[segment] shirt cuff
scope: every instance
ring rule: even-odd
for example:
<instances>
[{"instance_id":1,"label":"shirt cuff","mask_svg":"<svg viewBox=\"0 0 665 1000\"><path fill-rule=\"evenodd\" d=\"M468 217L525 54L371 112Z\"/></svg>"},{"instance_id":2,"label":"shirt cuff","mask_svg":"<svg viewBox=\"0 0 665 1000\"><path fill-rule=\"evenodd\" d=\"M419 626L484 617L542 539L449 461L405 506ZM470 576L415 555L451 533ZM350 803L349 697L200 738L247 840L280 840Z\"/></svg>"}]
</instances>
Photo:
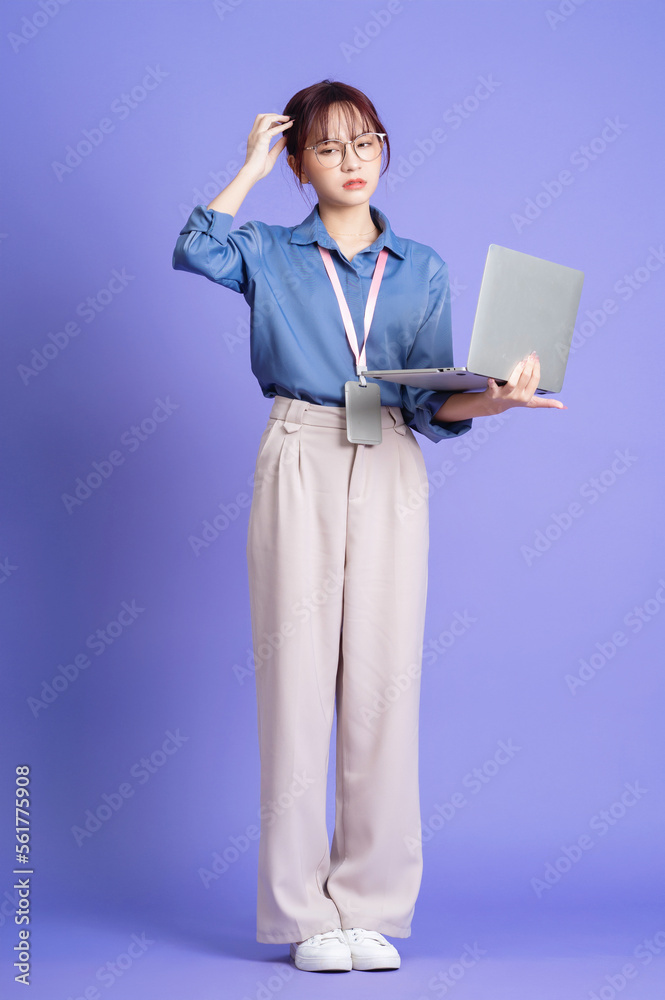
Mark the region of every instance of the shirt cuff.
<instances>
[{"instance_id":1,"label":"shirt cuff","mask_svg":"<svg viewBox=\"0 0 665 1000\"><path fill-rule=\"evenodd\" d=\"M450 396L455 394L453 392L437 391L432 391L431 395L422 401L418 408L421 412L416 414L416 420L422 433L432 441L437 442L444 438L461 436L472 428L472 418L442 423L431 419Z\"/></svg>"},{"instance_id":2,"label":"shirt cuff","mask_svg":"<svg viewBox=\"0 0 665 1000\"><path fill-rule=\"evenodd\" d=\"M191 231L200 231L210 236L223 246L226 242L231 229L234 216L228 213L222 213L215 210L209 209L202 205L197 205L192 211L179 235L184 235Z\"/></svg>"}]
</instances>

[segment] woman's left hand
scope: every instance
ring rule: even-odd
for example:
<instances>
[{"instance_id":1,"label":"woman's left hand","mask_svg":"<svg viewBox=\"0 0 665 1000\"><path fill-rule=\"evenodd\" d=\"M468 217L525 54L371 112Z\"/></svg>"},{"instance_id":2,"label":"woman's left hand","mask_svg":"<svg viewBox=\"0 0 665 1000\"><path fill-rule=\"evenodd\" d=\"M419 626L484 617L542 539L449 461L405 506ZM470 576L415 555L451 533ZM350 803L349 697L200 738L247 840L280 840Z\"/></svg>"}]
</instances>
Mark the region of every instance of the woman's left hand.
<instances>
[{"instance_id":1,"label":"woman's left hand","mask_svg":"<svg viewBox=\"0 0 665 1000\"><path fill-rule=\"evenodd\" d=\"M492 378L488 378L488 385L485 396L493 412L500 412L514 406L567 408L561 401L545 397L534 395L540 379L540 363L536 353L532 351L530 355L518 362L507 381L504 385L500 385Z\"/></svg>"}]
</instances>

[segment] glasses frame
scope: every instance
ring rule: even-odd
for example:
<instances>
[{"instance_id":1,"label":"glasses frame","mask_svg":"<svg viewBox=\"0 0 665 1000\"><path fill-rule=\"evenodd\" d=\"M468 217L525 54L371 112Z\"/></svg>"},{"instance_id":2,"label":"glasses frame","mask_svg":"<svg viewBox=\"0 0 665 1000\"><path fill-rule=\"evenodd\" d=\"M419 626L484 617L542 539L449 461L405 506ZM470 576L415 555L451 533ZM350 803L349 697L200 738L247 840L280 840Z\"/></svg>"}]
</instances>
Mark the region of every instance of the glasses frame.
<instances>
[{"instance_id":1,"label":"glasses frame","mask_svg":"<svg viewBox=\"0 0 665 1000\"><path fill-rule=\"evenodd\" d=\"M355 137L353 140L344 141L339 139L325 139L314 145L303 148L314 150L317 162L324 167L331 168L342 165L345 159L348 145L353 145L358 158L364 162L373 162L378 156L374 157L370 160L363 159L355 148L355 142L364 136L369 135L377 135L384 141L379 155L380 156L384 149L387 133L365 132ZM340 142L343 146L342 160L337 164L327 165L320 160L318 154L317 147L331 141Z\"/></svg>"}]
</instances>

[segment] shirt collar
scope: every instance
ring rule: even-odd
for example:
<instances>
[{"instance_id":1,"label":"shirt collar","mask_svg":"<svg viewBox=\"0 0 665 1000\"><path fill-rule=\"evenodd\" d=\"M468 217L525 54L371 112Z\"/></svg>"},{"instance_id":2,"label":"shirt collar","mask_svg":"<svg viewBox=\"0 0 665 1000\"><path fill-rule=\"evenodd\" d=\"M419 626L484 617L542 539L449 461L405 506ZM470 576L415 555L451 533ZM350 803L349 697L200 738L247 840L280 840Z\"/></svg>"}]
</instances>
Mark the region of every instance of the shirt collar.
<instances>
[{"instance_id":1,"label":"shirt collar","mask_svg":"<svg viewBox=\"0 0 665 1000\"><path fill-rule=\"evenodd\" d=\"M328 233L320 217L317 203L304 221L293 228L290 239L290 243L302 245L312 243L317 243L321 246L330 249L337 249L335 242ZM383 231L372 246L377 250L385 247L404 260L406 255L403 243L393 232L386 216L375 206L370 203L370 213L377 226Z\"/></svg>"}]
</instances>

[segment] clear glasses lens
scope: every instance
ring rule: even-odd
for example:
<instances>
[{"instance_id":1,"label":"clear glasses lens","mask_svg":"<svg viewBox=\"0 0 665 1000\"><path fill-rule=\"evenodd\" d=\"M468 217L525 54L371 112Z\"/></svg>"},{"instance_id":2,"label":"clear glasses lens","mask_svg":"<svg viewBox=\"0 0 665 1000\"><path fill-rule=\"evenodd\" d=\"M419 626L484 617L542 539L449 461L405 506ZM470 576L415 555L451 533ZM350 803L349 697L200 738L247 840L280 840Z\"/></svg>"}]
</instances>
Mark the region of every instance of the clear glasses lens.
<instances>
[{"instance_id":1,"label":"clear glasses lens","mask_svg":"<svg viewBox=\"0 0 665 1000\"><path fill-rule=\"evenodd\" d=\"M355 139L353 144L355 152L360 159L367 161L375 160L381 153L385 142L377 133L365 133ZM340 164L344 157L345 144L338 140L328 140L317 145L315 152L318 160L323 165L332 167Z\"/></svg>"}]
</instances>

